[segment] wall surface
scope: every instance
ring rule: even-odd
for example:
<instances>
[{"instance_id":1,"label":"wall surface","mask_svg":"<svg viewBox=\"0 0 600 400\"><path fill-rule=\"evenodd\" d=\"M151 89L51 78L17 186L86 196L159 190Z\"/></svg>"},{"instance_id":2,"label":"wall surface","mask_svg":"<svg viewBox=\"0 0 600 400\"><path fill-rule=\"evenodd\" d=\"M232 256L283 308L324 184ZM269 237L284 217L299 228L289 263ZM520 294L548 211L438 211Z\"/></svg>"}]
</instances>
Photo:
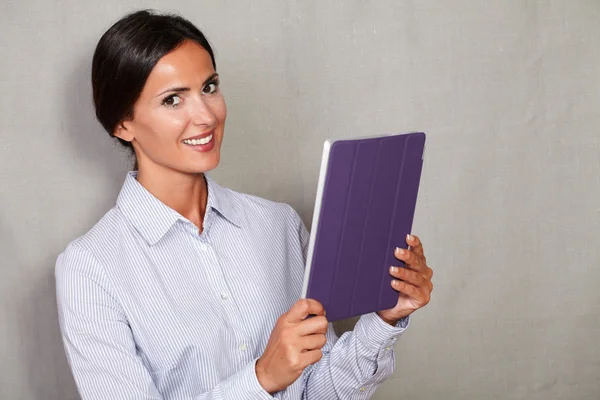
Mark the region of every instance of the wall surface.
<instances>
[{"instance_id":1,"label":"wall surface","mask_svg":"<svg viewBox=\"0 0 600 400\"><path fill-rule=\"evenodd\" d=\"M53 270L55 259L67 243L90 228L113 204L130 161L106 135L94 118L89 78L92 51L102 32L127 11L145 7L177 11L200 26L214 45L229 111L223 161L213 175L222 185L293 205L310 224L323 139L420 130L428 132L428 146L414 230L424 241L436 284L431 305L415 314L411 326L397 346L396 374L378 390L375 399L599 399L600 395L600 50L600 0L452 0L240 1L2 0L0 4L0 365L0 400L68 400L78 398L60 340L55 303ZM337 326L347 330L351 321Z\"/></svg>"}]
</instances>

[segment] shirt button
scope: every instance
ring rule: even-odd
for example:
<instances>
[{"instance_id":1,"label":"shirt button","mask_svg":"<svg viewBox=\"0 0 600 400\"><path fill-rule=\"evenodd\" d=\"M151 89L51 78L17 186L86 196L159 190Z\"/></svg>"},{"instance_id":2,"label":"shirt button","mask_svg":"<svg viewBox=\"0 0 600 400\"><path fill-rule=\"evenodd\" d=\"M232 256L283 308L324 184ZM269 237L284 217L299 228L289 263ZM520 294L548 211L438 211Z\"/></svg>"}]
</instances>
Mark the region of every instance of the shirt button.
<instances>
[{"instance_id":1,"label":"shirt button","mask_svg":"<svg viewBox=\"0 0 600 400\"><path fill-rule=\"evenodd\" d=\"M391 350L391 346L387 346L389 347L386 347L386 351L389 352Z\"/></svg>"},{"instance_id":2,"label":"shirt button","mask_svg":"<svg viewBox=\"0 0 600 400\"><path fill-rule=\"evenodd\" d=\"M227 293L222 293L221 295L221 299L224 300L228 300L229 296L228 297Z\"/></svg>"},{"instance_id":3,"label":"shirt button","mask_svg":"<svg viewBox=\"0 0 600 400\"><path fill-rule=\"evenodd\" d=\"M359 389L360 392L364 392L366 389L364 386Z\"/></svg>"},{"instance_id":4,"label":"shirt button","mask_svg":"<svg viewBox=\"0 0 600 400\"><path fill-rule=\"evenodd\" d=\"M246 344L242 344L239 346L239 350L243 352L247 350L247 348Z\"/></svg>"},{"instance_id":5,"label":"shirt button","mask_svg":"<svg viewBox=\"0 0 600 400\"><path fill-rule=\"evenodd\" d=\"M203 243L201 243L200 247L202 251L206 251L207 249L207 245Z\"/></svg>"}]
</instances>

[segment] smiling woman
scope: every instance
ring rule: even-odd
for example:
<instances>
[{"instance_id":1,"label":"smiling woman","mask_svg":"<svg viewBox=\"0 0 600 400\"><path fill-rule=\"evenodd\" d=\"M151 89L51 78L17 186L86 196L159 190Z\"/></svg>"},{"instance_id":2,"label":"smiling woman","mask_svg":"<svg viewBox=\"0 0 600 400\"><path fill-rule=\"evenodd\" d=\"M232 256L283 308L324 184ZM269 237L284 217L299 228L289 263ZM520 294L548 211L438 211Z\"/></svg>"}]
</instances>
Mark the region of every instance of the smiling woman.
<instances>
[{"instance_id":1,"label":"smiling woman","mask_svg":"<svg viewBox=\"0 0 600 400\"><path fill-rule=\"evenodd\" d=\"M391 348L408 324L408 315L429 302L431 271L427 266L418 237L406 239L413 249L396 256L409 266L401 271L390 270L400 297L396 308L362 316L354 330L337 338L320 302L300 299L309 234L297 213L289 206L222 188L204 174L218 166L227 114L212 49L203 34L188 21L178 16L139 11L121 19L101 37L93 58L92 79L96 116L110 135L133 150L137 161L135 171L128 172L116 205L89 232L72 242L58 258L56 269L57 298L61 332L70 365L82 399L270 399L282 396L288 399L367 399L393 371L394 353Z\"/></svg>"},{"instance_id":2,"label":"smiling woman","mask_svg":"<svg viewBox=\"0 0 600 400\"><path fill-rule=\"evenodd\" d=\"M142 162L146 166L139 170L151 172L161 168L181 169L190 172L201 172L213 169L218 165L226 112L224 100L219 90L219 83L213 51L206 37L190 22L178 16L157 15L147 11L140 11L124 18L111 27L101 38L95 52L92 65L92 84L97 117L109 134L118 138L126 146L134 149L136 160L136 170Z\"/></svg>"}]
</instances>

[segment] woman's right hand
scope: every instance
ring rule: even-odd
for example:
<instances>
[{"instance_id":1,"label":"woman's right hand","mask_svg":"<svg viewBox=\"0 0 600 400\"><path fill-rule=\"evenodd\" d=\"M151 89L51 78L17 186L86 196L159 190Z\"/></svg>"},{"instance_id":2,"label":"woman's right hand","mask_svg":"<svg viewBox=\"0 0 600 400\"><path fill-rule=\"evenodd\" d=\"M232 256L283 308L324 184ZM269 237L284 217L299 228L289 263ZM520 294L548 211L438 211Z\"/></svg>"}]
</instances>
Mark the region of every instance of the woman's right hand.
<instances>
[{"instance_id":1,"label":"woman's right hand","mask_svg":"<svg viewBox=\"0 0 600 400\"><path fill-rule=\"evenodd\" d=\"M322 356L322 348L326 342L326 333L328 324L322 304L312 299L301 299L292 306L290 310L279 318L270 336L266 349L256 364L256 374L259 382L266 391L272 394L286 388L298 379L306 367L319 361ZM307 319L311 314L316 316Z\"/></svg>"}]
</instances>

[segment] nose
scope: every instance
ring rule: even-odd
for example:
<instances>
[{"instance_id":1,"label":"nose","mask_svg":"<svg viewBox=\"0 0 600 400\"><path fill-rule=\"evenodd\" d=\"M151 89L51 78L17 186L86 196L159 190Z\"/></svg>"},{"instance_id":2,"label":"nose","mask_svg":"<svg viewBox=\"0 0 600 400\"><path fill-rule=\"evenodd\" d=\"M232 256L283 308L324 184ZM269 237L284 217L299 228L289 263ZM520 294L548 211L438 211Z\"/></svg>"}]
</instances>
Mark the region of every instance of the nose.
<instances>
[{"instance_id":1,"label":"nose","mask_svg":"<svg viewBox=\"0 0 600 400\"><path fill-rule=\"evenodd\" d=\"M202 96L199 96L194 103L191 112L191 123L197 126L206 126L210 127L214 126L216 122L216 118L209 104L205 102Z\"/></svg>"}]
</instances>

